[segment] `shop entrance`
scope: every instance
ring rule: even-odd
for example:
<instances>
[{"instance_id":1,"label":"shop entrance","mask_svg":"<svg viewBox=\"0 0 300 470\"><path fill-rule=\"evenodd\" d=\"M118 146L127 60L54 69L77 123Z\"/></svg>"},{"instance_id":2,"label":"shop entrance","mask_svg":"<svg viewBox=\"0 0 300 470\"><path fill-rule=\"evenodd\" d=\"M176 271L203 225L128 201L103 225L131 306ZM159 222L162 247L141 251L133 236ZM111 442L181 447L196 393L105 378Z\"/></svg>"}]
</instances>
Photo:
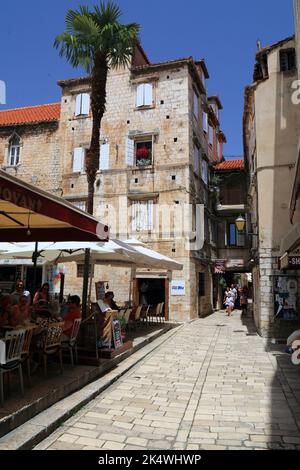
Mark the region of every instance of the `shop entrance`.
<instances>
[{"instance_id":1,"label":"shop entrance","mask_svg":"<svg viewBox=\"0 0 300 470\"><path fill-rule=\"evenodd\" d=\"M168 293L169 286L169 282L167 279L151 278L138 278L137 281L137 296L138 304L148 305L155 306L160 303L164 303L163 313L166 319L168 319L168 314L169 292Z\"/></svg>"}]
</instances>

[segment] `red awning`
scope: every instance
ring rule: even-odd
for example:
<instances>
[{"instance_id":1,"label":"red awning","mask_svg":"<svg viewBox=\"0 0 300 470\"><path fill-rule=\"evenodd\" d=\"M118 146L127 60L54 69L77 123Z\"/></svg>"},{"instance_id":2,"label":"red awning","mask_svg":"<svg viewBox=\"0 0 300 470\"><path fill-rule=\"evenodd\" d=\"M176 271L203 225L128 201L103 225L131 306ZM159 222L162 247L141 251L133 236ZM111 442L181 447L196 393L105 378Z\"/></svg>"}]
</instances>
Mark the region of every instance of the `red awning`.
<instances>
[{"instance_id":1,"label":"red awning","mask_svg":"<svg viewBox=\"0 0 300 470\"><path fill-rule=\"evenodd\" d=\"M20 180L0 170L0 242L38 241L107 241L109 238L109 230L107 226L101 223L92 216L82 211L67 201L35 187Z\"/></svg>"}]
</instances>

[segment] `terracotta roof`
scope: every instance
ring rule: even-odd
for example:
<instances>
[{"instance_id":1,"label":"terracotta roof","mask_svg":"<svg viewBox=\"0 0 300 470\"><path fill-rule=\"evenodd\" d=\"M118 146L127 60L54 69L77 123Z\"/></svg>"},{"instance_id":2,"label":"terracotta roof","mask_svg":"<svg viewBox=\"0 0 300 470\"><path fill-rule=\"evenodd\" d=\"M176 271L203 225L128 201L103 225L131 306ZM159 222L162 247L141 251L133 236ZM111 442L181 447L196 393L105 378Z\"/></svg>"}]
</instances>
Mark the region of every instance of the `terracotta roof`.
<instances>
[{"instance_id":1,"label":"terracotta roof","mask_svg":"<svg viewBox=\"0 0 300 470\"><path fill-rule=\"evenodd\" d=\"M224 162L220 163L215 166L215 170L222 171L233 170L240 169L240 170L244 169L244 160L238 159L236 160L225 160Z\"/></svg>"},{"instance_id":2,"label":"terracotta roof","mask_svg":"<svg viewBox=\"0 0 300 470\"><path fill-rule=\"evenodd\" d=\"M0 126L6 126L28 124L43 122L47 122L58 121L60 118L60 113L61 107L60 103L52 103L54 104L49 104L27 107L12 109L5 110L0 112Z\"/></svg>"}]
</instances>

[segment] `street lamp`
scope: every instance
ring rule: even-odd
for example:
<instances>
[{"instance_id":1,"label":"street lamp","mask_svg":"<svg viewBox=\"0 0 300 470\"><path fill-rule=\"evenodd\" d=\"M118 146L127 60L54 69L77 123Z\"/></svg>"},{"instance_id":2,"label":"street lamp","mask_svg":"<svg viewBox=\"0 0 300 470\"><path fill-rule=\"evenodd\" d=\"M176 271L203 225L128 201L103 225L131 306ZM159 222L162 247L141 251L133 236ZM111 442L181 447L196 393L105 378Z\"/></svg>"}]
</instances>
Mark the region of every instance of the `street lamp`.
<instances>
[{"instance_id":1,"label":"street lamp","mask_svg":"<svg viewBox=\"0 0 300 470\"><path fill-rule=\"evenodd\" d=\"M241 215L236 219L235 224L238 232L244 232L246 224L246 220L244 219L242 215Z\"/></svg>"},{"instance_id":2,"label":"street lamp","mask_svg":"<svg viewBox=\"0 0 300 470\"><path fill-rule=\"evenodd\" d=\"M246 221L244 217L241 214L236 220L235 222L236 228L238 232L244 232L245 230L246 225ZM254 236L260 236L256 233L247 233L247 235Z\"/></svg>"}]
</instances>

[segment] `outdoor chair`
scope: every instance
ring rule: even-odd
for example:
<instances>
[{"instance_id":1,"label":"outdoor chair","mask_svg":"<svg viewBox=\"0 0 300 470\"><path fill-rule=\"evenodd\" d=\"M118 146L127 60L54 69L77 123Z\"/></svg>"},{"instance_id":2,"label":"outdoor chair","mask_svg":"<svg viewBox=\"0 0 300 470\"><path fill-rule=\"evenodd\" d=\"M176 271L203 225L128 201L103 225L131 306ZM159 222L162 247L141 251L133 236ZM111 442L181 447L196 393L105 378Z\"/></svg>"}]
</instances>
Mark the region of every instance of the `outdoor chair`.
<instances>
[{"instance_id":1,"label":"outdoor chair","mask_svg":"<svg viewBox=\"0 0 300 470\"><path fill-rule=\"evenodd\" d=\"M145 324L149 325L149 315L150 305L143 305L142 308L140 318L143 322L143 323L147 323ZM143 312L143 308L146 307L146 308Z\"/></svg>"},{"instance_id":2,"label":"outdoor chair","mask_svg":"<svg viewBox=\"0 0 300 470\"><path fill-rule=\"evenodd\" d=\"M156 306L154 314L156 318L156 322L158 323L159 321L161 310L161 304L159 304L161 303L157 304L157 306Z\"/></svg>"},{"instance_id":3,"label":"outdoor chair","mask_svg":"<svg viewBox=\"0 0 300 470\"><path fill-rule=\"evenodd\" d=\"M144 305L139 305L136 310L135 315L134 324L136 325L141 323L141 313L143 306Z\"/></svg>"},{"instance_id":4,"label":"outdoor chair","mask_svg":"<svg viewBox=\"0 0 300 470\"><path fill-rule=\"evenodd\" d=\"M26 333L25 329L18 329L8 332L6 332L4 340L5 353L4 356L4 361L1 361L0 368L0 403L2 407L4 404L4 374L12 371L18 369L19 373L19 377L22 396L24 396L24 389L22 367L22 354Z\"/></svg>"},{"instance_id":5,"label":"outdoor chair","mask_svg":"<svg viewBox=\"0 0 300 470\"><path fill-rule=\"evenodd\" d=\"M160 305L160 309L159 316L161 322L164 322L165 321L165 317L163 311L164 306L164 302L163 301Z\"/></svg>"},{"instance_id":6,"label":"outdoor chair","mask_svg":"<svg viewBox=\"0 0 300 470\"><path fill-rule=\"evenodd\" d=\"M30 365L31 355L30 348L34 331L36 327L34 326L30 326L25 328L25 336L22 353L21 352L21 357L22 363L26 363L27 367L27 374L29 385L31 385L31 370Z\"/></svg>"},{"instance_id":7,"label":"outdoor chair","mask_svg":"<svg viewBox=\"0 0 300 470\"><path fill-rule=\"evenodd\" d=\"M126 309L126 310L123 317L124 325L125 328L129 328L129 325L130 315L132 311L132 309Z\"/></svg>"},{"instance_id":8,"label":"outdoor chair","mask_svg":"<svg viewBox=\"0 0 300 470\"><path fill-rule=\"evenodd\" d=\"M72 367L74 367L74 359L73 350L75 353L75 362L77 365L78 361L77 340L77 339L81 324L81 318L76 318L74 321L71 333L70 338L66 340L63 340L61 344L63 349L64 348L68 348L70 352L70 355Z\"/></svg>"},{"instance_id":9,"label":"outdoor chair","mask_svg":"<svg viewBox=\"0 0 300 470\"><path fill-rule=\"evenodd\" d=\"M44 333L44 336L42 342L42 346L39 352L40 360L43 355L44 367L44 373L47 378L47 367L48 357L57 354L59 355L61 374L63 371L62 354L61 339L62 333L63 335L64 322L60 322L56 323L50 323Z\"/></svg>"}]
</instances>

